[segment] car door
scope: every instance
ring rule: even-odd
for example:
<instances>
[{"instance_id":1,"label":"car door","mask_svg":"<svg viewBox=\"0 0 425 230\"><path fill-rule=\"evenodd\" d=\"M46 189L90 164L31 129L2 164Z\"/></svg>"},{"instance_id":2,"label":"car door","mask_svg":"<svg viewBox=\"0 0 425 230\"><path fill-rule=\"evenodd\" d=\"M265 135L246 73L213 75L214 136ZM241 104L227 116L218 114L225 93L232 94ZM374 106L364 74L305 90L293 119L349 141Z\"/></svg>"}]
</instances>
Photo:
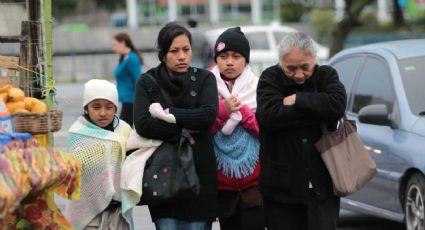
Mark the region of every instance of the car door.
<instances>
[{"instance_id":1,"label":"car door","mask_svg":"<svg viewBox=\"0 0 425 230\"><path fill-rule=\"evenodd\" d=\"M329 64L337 70L339 77L340 81L344 84L346 90L348 101L347 100L348 108L350 107L350 103L352 100L352 89L355 78L363 65L365 58L365 56L361 54L353 54L355 55L351 55L343 57Z\"/></svg>"},{"instance_id":2,"label":"car door","mask_svg":"<svg viewBox=\"0 0 425 230\"><path fill-rule=\"evenodd\" d=\"M358 192L348 197L350 199L362 202L380 208L396 211L394 204L398 203L398 178L396 173L393 169L399 160L392 151L391 143L396 142L397 130L392 128L388 125L374 125L362 123L357 120L357 129L370 155L375 161L378 168L378 172L371 182ZM365 56L365 61L358 73L351 92L352 96L348 110L351 118L357 119L357 115L360 109L368 105L377 104L385 104L390 112L394 113L393 109L399 109L394 106L396 99L394 88L391 77L391 72L387 63L384 59L374 55L369 54Z\"/></svg>"}]
</instances>

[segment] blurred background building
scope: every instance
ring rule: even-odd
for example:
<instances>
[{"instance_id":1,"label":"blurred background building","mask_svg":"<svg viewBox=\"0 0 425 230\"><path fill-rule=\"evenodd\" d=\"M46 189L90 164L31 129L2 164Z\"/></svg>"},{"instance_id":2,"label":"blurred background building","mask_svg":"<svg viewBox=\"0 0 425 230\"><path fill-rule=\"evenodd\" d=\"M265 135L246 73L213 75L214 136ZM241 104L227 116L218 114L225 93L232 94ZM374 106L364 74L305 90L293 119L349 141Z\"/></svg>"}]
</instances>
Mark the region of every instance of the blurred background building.
<instances>
[{"instance_id":1,"label":"blurred background building","mask_svg":"<svg viewBox=\"0 0 425 230\"><path fill-rule=\"evenodd\" d=\"M145 70L157 64L155 40L161 26L170 21L175 20L184 24L189 17L198 20L200 29L206 32L216 28L221 28L239 25L244 26L254 25L259 26L268 26L273 23L291 27L307 33L317 40L322 45L329 47L335 43L332 39L333 32L338 24L347 19L347 11L360 2L368 2L365 6L352 21L353 28L348 31L342 47L346 47L386 40L425 37L425 0L382 0L360 1L336 0L53 0L54 28L53 33L54 73L56 81L82 81L94 77L112 79L112 70L118 60L111 48L111 41L114 34L125 30L131 35L137 47L142 51L145 58ZM12 36L21 34L21 22L28 19L27 0L0 0L0 36ZM17 55L19 51L19 44L5 44L0 42L0 54L7 55Z\"/></svg>"}]
</instances>

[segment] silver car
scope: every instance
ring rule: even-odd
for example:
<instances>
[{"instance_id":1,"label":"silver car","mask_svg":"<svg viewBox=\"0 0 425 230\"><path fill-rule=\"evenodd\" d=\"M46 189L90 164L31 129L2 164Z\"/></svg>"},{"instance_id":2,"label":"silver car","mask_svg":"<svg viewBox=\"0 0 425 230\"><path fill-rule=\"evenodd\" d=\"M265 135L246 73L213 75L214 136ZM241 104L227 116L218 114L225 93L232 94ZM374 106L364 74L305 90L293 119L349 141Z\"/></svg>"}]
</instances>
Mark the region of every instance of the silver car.
<instances>
[{"instance_id":1,"label":"silver car","mask_svg":"<svg viewBox=\"0 0 425 230\"><path fill-rule=\"evenodd\" d=\"M250 65L254 72L259 76L264 69L272 65L278 64L278 46L284 35L290 32L294 32L298 31L294 28L287 26L280 25L276 23L273 23L269 25L261 25L241 26L241 29L249 41L251 50L250 59ZM314 42L317 52L317 62L322 64L329 58L329 48L323 46L316 42ZM206 36L211 47L213 47L219 35L228 28L216 28L205 32Z\"/></svg>"},{"instance_id":2,"label":"silver car","mask_svg":"<svg viewBox=\"0 0 425 230\"><path fill-rule=\"evenodd\" d=\"M338 72L341 80L346 88L348 98L347 115L352 119L356 120L358 131L365 145L378 167L378 173L371 182L358 192L342 199L340 207L402 222L404 220L407 230L424 230L425 191L425 39L418 39L379 43L343 50L329 60L328 64L334 67Z\"/></svg>"}]
</instances>

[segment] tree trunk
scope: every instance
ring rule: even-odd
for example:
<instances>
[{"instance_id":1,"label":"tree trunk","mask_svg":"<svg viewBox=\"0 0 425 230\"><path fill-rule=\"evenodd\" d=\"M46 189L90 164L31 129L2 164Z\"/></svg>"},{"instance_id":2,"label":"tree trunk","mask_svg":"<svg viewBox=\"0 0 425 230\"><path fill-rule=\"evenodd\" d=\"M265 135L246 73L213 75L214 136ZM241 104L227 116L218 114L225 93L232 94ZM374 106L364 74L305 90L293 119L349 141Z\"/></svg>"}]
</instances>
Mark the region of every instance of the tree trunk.
<instances>
[{"instance_id":1,"label":"tree trunk","mask_svg":"<svg viewBox=\"0 0 425 230\"><path fill-rule=\"evenodd\" d=\"M360 25L358 19L360 14L364 7L368 5L373 3L375 1L367 0L346 0L345 3L344 17L341 21L337 23L335 27L332 31L332 40L330 48L330 57L331 57L344 48L344 43L346 38L352 30L354 28Z\"/></svg>"}]
</instances>

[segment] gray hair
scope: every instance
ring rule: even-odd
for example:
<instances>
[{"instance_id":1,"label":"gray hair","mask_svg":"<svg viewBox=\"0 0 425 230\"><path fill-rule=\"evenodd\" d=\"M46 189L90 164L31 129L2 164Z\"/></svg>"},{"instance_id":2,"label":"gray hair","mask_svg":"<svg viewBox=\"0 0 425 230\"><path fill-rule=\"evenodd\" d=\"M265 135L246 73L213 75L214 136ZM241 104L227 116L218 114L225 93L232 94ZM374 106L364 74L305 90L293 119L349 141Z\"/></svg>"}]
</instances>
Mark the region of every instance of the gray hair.
<instances>
[{"instance_id":1,"label":"gray hair","mask_svg":"<svg viewBox=\"0 0 425 230\"><path fill-rule=\"evenodd\" d=\"M308 53L315 59L316 59L316 49L314 45L314 42L311 37L310 37L304 33L300 32L290 32L283 37L279 45L279 59L280 63L281 63L283 59L293 48L297 48Z\"/></svg>"}]
</instances>

